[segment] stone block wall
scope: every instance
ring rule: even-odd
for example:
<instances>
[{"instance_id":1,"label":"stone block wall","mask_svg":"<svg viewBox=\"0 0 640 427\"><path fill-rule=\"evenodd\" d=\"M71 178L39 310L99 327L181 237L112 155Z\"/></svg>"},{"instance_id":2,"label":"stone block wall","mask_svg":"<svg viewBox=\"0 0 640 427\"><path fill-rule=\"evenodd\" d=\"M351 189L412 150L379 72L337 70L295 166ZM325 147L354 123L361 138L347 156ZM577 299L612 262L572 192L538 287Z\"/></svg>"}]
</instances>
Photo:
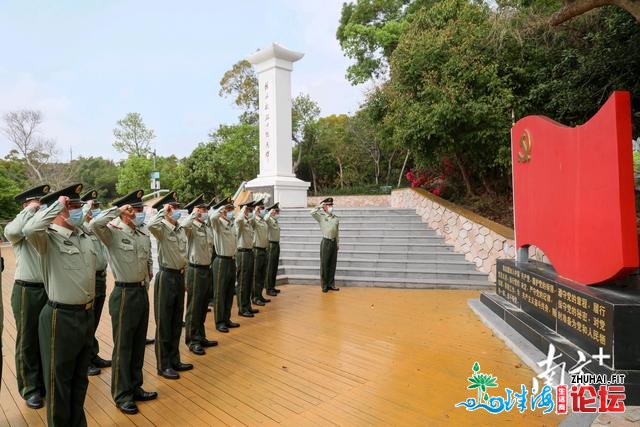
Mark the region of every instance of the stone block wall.
<instances>
[{"instance_id":1,"label":"stone block wall","mask_svg":"<svg viewBox=\"0 0 640 427\"><path fill-rule=\"evenodd\" d=\"M514 259L516 254L513 230L478 215L421 189L414 189L406 188L393 191L390 197L390 206L396 208L414 208L423 221L441 235L447 243L453 245L456 251L464 254L467 260L474 263L478 270L488 274L488 280L495 283L496 273L496 260L500 258ZM549 262L540 249L533 246L529 248L529 258L542 261Z\"/></svg>"},{"instance_id":2,"label":"stone block wall","mask_svg":"<svg viewBox=\"0 0 640 427\"><path fill-rule=\"evenodd\" d=\"M390 207L390 195L350 195L348 196L333 196L335 208L338 209L342 207ZM315 206L329 196L313 196L307 198L308 207Z\"/></svg>"}]
</instances>

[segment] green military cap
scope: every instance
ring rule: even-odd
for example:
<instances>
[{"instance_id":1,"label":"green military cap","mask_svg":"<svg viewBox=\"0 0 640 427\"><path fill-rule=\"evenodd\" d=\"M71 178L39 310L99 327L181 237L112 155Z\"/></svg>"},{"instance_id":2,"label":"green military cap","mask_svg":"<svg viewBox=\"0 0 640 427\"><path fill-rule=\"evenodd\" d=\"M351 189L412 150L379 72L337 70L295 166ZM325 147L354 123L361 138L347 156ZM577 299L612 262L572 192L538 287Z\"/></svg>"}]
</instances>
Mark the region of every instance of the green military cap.
<instances>
[{"instance_id":1,"label":"green military cap","mask_svg":"<svg viewBox=\"0 0 640 427\"><path fill-rule=\"evenodd\" d=\"M227 197L217 203L214 204L210 207L213 209L217 209L223 206L229 208L234 208L234 204L231 198ZM215 201L213 200L210 202L212 203Z\"/></svg>"},{"instance_id":2,"label":"green military cap","mask_svg":"<svg viewBox=\"0 0 640 427\"><path fill-rule=\"evenodd\" d=\"M204 194L201 194L198 196L193 200L188 203L184 206L184 209L187 209L189 213L191 213L195 207L207 207L208 205L209 204L204 201Z\"/></svg>"},{"instance_id":3,"label":"green military cap","mask_svg":"<svg viewBox=\"0 0 640 427\"><path fill-rule=\"evenodd\" d=\"M333 199L334 198L330 197L325 199L320 203L328 205L333 205Z\"/></svg>"},{"instance_id":4,"label":"green military cap","mask_svg":"<svg viewBox=\"0 0 640 427\"><path fill-rule=\"evenodd\" d=\"M255 201L248 201L241 204L240 203L240 207L249 207L253 208L254 206Z\"/></svg>"},{"instance_id":5,"label":"green military cap","mask_svg":"<svg viewBox=\"0 0 640 427\"><path fill-rule=\"evenodd\" d=\"M164 196L157 202L153 205L151 206L155 209L159 209L158 210L163 208L165 204L171 204L171 205L179 207L181 205L178 199L177 193L174 191L170 191L169 193Z\"/></svg>"},{"instance_id":6,"label":"green military cap","mask_svg":"<svg viewBox=\"0 0 640 427\"><path fill-rule=\"evenodd\" d=\"M264 201L264 199L259 199L261 200L254 201L253 204L254 207L263 207L265 206Z\"/></svg>"},{"instance_id":7,"label":"green military cap","mask_svg":"<svg viewBox=\"0 0 640 427\"><path fill-rule=\"evenodd\" d=\"M40 199L41 203L49 205L55 201L61 196L65 196L69 198L69 201L77 203L84 204L84 200L83 202L80 195L82 191L83 186L80 182L69 186L58 191L48 194Z\"/></svg>"},{"instance_id":8,"label":"green military cap","mask_svg":"<svg viewBox=\"0 0 640 427\"><path fill-rule=\"evenodd\" d=\"M271 210L278 210L278 211L280 210L279 206L279 202L277 203L275 203L268 207L266 209L270 211Z\"/></svg>"},{"instance_id":9,"label":"green military cap","mask_svg":"<svg viewBox=\"0 0 640 427\"><path fill-rule=\"evenodd\" d=\"M112 206L120 207L128 204L135 208L143 207L144 205L142 200L143 194L144 196L144 191L140 189L141 190L135 190L124 196L111 202Z\"/></svg>"},{"instance_id":10,"label":"green military cap","mask_svg":"<svg viewBox=\"0 0 640 427\"><path fill-rule=\"evenodd\" d=\"M81 196L81 200L87 202L91 200L94 200L93 205L99 205L101 201L97 200L98 195L97 190L93 189Z\"/></svg>"},{"instance_id":11,"label":"green military cap","mask_svg":"<svg viewBox=\"0 0 640 427\"><path fill-rule=\"evenodd\" d=\"M23 203L27 201L35 199L39 199L44 196L48 194L50 190L50 186L46 184L45 185L41 185L30 189L23 192L15 196L14 195L14 200L20 203Z\"/></svg>"}]
</instances>

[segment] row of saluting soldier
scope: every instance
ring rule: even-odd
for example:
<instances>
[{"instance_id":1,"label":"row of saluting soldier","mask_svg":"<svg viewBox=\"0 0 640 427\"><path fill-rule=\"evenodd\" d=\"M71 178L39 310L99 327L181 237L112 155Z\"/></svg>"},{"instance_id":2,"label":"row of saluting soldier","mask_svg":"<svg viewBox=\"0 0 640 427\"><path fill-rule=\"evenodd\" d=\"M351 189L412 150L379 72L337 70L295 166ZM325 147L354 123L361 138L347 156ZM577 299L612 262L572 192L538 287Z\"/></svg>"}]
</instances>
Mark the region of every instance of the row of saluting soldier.
<instances>
[{"instance_id":1,"label":"row of saluting soldier","mask_svg":"<svg viewBox=\"0 0 640 427\"><path fill-rule=\"evenodd\" d=\"M112 202L111 208L101 212L96 190L82 194L82 184L76 184L51 194L47 185L38 186L15 196L24 209L5 227L5 236L12 243L16 259L15 278L11 301L16 323L16 375L19 391L28 407L36 409L46 405L48 426L85 426L86 419L83 407L88 385L88 375L100 373L100 369L112 365L111 390L116 406L126 415L139 412L135 402L156 399L158 393L142 389L144 352L149 312L148 285L153 278L150 233L158 240L158 271L154 285L155 350L158 375L168 379L178 379L181 371L193 369L193 365L180 361L179 343L183 321L185 286L187 295L187 312L185 318L185 343L195 355L205 355L204 348L215 346L217 342L206 338L204 324L209 300L213 298L215 327L224 334L241 325L230 320L234 292L241 317L253 317L258 311L252 304L261 306L270 301L262 295L276 296L280 291L275 286L279 255L280 228L278 223L279 205L265 206L261 200L244 203L236 219L233 202L227 198L218 203L205 201L202 194L182 208L174 191L169 193L151 207L158 210L146 225L142 190L134 191ZM101 359L95 333L106 298L106 271L108 263L116 283L108 301L114 341L112 361Z\"/></svg>"}]
</instances>

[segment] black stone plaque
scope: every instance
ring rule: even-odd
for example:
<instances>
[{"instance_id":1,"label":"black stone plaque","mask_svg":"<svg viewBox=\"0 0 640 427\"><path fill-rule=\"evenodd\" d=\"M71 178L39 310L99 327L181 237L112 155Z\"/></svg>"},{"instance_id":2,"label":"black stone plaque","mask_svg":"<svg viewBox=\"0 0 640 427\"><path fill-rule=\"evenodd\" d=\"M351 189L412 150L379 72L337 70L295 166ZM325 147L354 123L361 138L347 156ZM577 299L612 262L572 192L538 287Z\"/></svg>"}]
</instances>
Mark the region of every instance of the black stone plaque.
<instances>
[{"instance_id":1,"label":"black stone plaque","mask_svg":"<svg viewBox=\"0 0 640 427\"><path fill-rule=\"evenodd\" d=\"M569 340L588 354L597 354L602 347L604 353L612 356L604 362L612 369L625 369L640 370L640 342L635 335L640 328L640 278L636 276L599 286L584 286L558 276L549 265L537 262L517 263L511 260L497 260L497 272L496 293L548 328Z\"/></svg>"}]
</instances>

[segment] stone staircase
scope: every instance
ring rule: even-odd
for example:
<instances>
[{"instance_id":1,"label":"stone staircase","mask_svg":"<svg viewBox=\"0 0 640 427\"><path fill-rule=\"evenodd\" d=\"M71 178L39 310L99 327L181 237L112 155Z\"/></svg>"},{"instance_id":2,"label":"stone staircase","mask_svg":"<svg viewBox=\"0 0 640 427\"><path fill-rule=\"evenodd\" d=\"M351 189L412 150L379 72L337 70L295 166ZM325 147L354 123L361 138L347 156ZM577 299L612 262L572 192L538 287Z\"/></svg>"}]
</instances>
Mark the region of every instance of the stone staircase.
<instances>
[{"instance_id":1,"label":"stone staircase","mask_svg":"<svg viewBox=\"0 0 640 427\"><path fill-rule=\"evenodd\" d=\"M465 260L464 255L453 252L452 247L444 243L443 239L421 222L421 218L411 209L369 208L336 208L335 212L340 219L340 245L336 273L336 285L341 286L369 286L415 288L456 288L489 289L493 287L485 274L477 271L474 264ZM319 248L322 235L317 223L310 215L310 209L288 209L281 210L280 220L281 230L281 249L278 282L283 283L318 285L320 276L319 261Z\"/></svg>"}]
</instances>

